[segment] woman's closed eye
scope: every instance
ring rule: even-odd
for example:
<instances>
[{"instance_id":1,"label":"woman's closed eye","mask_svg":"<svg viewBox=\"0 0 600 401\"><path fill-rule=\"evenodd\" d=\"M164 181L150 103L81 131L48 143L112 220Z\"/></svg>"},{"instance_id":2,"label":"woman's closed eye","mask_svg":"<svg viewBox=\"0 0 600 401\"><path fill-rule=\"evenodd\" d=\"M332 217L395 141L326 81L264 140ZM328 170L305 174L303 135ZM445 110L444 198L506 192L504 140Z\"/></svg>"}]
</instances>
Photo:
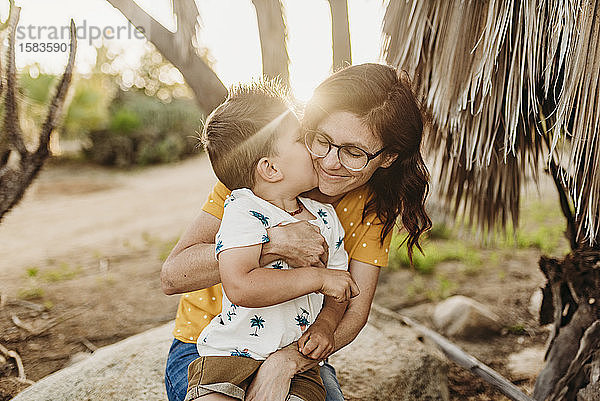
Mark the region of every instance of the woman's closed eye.
<instances>
[{"instance_id":1,"label":"woman's closed eye","mask_svg":"<svg viewBox=\"0 0 600 401\"><path fill-rule=\"evenodd\" d=\"M365 155L363 151L357 147L353 146L345 146L343 149L348 155L349 156L356 158L362 157Z\"/></svg>"}]
</instances>

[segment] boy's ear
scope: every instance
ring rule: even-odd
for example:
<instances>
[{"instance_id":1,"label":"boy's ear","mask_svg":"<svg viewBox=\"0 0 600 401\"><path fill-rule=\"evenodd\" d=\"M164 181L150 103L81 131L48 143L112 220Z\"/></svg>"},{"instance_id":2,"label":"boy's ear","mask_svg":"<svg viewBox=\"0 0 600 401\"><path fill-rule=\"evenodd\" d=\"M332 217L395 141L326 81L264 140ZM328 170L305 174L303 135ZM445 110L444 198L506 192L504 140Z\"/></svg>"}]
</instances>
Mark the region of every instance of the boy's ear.
<instances>
[{"instance_id":1,"label":"boy's ear","mask_svg":"<svg viewBox=\"0 0 600 401\"><path fill-rule=\"evenodd\" d=\"M275 182L279 181L283 178L283 174L273 163L268 157L264 157L259 160L256 168L257 172L262 179L268 182Z\"/></svg>"},{"instance_id":2,"label":"boy's ear","mask_svg":"<svg viewBox=\"0 0 600 401\"><path fill-rule=\"evenodd\" d=\"M384 156L384 160L381 166L383 168L387 168L391 166L396 160L398 158L398 154L387 154Z\"/></svg>"}]
</instances>

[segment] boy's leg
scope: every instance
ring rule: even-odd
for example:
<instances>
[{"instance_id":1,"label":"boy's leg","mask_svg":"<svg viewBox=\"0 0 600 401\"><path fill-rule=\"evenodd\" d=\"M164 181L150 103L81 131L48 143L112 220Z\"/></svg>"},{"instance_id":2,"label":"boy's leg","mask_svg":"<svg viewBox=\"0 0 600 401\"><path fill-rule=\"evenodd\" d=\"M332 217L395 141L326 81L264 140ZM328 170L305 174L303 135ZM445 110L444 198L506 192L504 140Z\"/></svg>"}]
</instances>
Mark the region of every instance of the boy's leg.
<instances>
[{"instance_id":1,"label":"boy's leg","mask_svg":"<svg viewBox=\"0 0 600 401\"><path fill-rule=\"evenodd\" d=\"M201 401L229 401L233 400L235 401L236 399L225 395L220 393L210 393L205 395L204 395L197 398L194 400Z\"/></svg>"},{"instance_id":2,"label":"boy's leg","mask_svg":"<svg viewBox=\"0 0 600 401\"><path fill-rule=\"evenodd\" d=\"M339 384L334 367L328 363L326 361L323 366L320 367L320 375L323 381L324 386L326 391L326 401L344 401L344 397Z\"/></svg>"},{"instance_id":3,"label":"boy's leg","mask_svg":"<svg viewBox=\"0 0 600 401\"><path fill-rule=\"evenodd\" d=\"M179 340L174 339L168 355L165 373L165 385L168 398L169 401L184 401L187 392L188 382L188 367L190 363L199 357L195 343L185 343Z\"/></svg>"},{"instance_id":4,"label":"boy's leg","mask_svg":"<svg viewBox=\"0 0 600 401\"><path fill-rule=\"evenodd\" d=\"M243 400L245 396L245 392L253 379L262 362L251 358L236 356L202 356L189 364L188 373L188 387L185 401L205 400L204 396L219 393L233 398L216 398L219 400L228 400L232 399Z\"/></svg>"},{"instance_id":5,"label":"boy's leg","mask_svg":"<svg viewBox=\"0 0 600 401\"><path fill-rule=\"evenodd\" d=\"M323 385L323 382L319 374L319 368L315 367L304 372L297 374L292 378L290 387L289 400L292 401L325 401L326 399L325 389Z\"/></svg>"}]
</instances>

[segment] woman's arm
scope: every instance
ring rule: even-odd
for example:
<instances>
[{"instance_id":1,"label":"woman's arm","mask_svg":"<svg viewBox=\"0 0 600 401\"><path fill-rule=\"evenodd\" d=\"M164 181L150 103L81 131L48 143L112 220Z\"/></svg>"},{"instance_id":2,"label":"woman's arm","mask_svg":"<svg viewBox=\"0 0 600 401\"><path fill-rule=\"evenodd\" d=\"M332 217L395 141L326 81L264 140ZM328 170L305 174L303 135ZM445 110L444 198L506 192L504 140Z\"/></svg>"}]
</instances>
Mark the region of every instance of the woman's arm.
<instances>
[{"instance_id":1,"label":"woman's arm","mask_svg":"<svg viewBox=\"0 0 600 401\"><path fill-rule=\"evenodd\" d=\"M168 295L187 292L209 287L220 282L217 260L214 255L215 243L215 236L219 228L221 220L202 210L190 227L183 234L163 264L161 271L161 284L164 293Z\"/></svg>"},{"instance_id":2,"label":"woman's arm","mask_svg":"<svg viewBox=\"0 0 600 401\"><path fill-rule=\"evenodd\" d=\"M272 401L285 399L291 378L297 373L307 370L316 365L318 361L304 357L298 350L295 343L270 355L261 366L247 393L246 399L250 401ZM334 334L335 344L335 352L354 340L367 321L376 287L379 274L380 267L351 259L349 266L349 270L360 290L360 295L350 300L348 307L341 320Z\"/></svg>"},{"instance_id":3,"label":"woman's arm","mask_svg":"<svg viewBox=\"0 0 600 401\"><path fill-rule=\"evenodd\" d=\"M218 263L214 256L215 236L219 228L221 220L207 212L201 211L199 215L181 237L163 264L161 272L161 283L164 294L170 295L198 290L212 286L221 281L218 269ZM301 221L283 226L274 227L267 230L270 241L263 245L260 262L264 265L279 259L285 260L290 266L303 267L311 266L324 268L327 264L328 248L317 227L305 221Z\"/></svg>"}]
</instances>

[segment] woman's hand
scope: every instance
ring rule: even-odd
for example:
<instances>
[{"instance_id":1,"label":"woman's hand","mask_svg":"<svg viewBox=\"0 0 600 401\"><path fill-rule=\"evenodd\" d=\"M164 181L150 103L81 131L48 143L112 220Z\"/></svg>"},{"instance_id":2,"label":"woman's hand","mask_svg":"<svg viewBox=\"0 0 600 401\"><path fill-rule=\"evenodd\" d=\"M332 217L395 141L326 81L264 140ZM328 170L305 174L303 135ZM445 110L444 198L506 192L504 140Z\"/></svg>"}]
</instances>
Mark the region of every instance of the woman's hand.
<instances>
[{"instance_id":1,"label":"woman's hand","mask_svg":"<svg viewBox=\"0 0 600 401\"><path fill-rule=\"evenodd\" d=\"M297 373L308 369L316 364L316 362L311 361L301 356L297 350L297 344L294 343L272 354L264 361L246 392L245 401L285 401L289 392L292 377Z\"/></svg>"},{"instance_id":2,"label":"woman's hand","mask_svg":"<svg viewBox=\"0 0 600 401\"><path fill-rule=\"evenodd\" d=\"M284 260L289 266L296 267L306 267L310 266L322 268L326 268L328 260L328 246L325 240L321 234L318 227L305 221L300 221L284 225L273 227L267 230L270 241L264 244L260 262L264 265L278 259Z\"/></svg>"}]
</instances>

